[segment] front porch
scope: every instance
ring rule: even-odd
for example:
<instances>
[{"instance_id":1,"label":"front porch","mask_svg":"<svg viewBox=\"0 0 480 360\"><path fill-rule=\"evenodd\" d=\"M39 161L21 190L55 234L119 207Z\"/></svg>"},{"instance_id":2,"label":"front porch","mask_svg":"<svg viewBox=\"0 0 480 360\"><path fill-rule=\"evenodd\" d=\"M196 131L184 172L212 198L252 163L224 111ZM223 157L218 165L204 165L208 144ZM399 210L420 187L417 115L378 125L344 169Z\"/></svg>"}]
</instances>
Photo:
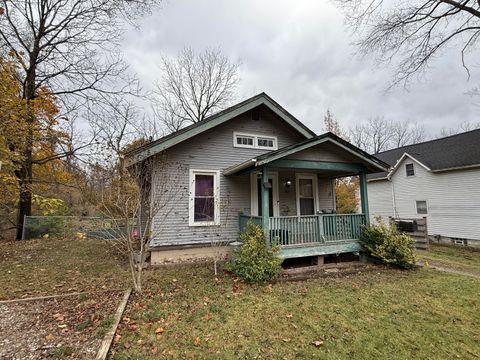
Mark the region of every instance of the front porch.
<instances>
[{"instance_id":1,"label":"front porch","mask_svg":"<svg viewBox=\"0 0 480 360\"><path fill-rule=\"evenodd\" d=\"M267 232L270 244L276 244L281 247L280 254L281 258L292 258L356 252L360 251L361 247L359 243L362 228L367 222L367 217L363 214L325 214L298 216L290 216L268 217L268 227L264 226L262 217L258 216L252 216L239 213L239 228L240 232L244 230L248 222L262 226Z\"/></svg>"},{"instance_id":2,"label":"front porch","mask_svg":"<svg viewBox=\"0 0 480 360\"><path fill-rule=\"evenodd\" d=\"M230 176L250 176L251 211L239 214L239 231L243 230L250 220L263 228L270 244L276 243L281 247L280 256L284 258L294 258L356 252L362 250L359 241L363 225L369 224L368 200L366 175L386 168L385 164L333 134L328 133L304 142L264 154L226 169L223 175ZM358 186L358 207L349 214L337 214L335 192L335 178L344 178L353 179Z\"/></svg>"}]
</instances>

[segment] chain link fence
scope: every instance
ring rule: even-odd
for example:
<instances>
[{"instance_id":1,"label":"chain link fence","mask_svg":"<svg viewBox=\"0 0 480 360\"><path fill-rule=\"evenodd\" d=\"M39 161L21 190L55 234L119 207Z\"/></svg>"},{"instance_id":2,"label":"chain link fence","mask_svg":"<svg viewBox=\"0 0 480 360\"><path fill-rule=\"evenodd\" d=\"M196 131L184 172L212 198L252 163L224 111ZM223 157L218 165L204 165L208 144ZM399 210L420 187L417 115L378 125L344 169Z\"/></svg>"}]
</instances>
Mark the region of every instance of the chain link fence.
<instances>
[{"instance_id":1,"label":"chain link fence","mask_svg":"<svg viewBox=\"0 0 480 360\"><path fill-rule=\"evenodd\" d=\"M127 224L125 219L112 219L97 217L61 216L25 216L22 239L26 240L36 238L54 237L65 238L74 238L113 239L117 238L126 233L127 229ZM134 225L134 220L132 219L130 225Z\"/></svg>"}]
</instances>

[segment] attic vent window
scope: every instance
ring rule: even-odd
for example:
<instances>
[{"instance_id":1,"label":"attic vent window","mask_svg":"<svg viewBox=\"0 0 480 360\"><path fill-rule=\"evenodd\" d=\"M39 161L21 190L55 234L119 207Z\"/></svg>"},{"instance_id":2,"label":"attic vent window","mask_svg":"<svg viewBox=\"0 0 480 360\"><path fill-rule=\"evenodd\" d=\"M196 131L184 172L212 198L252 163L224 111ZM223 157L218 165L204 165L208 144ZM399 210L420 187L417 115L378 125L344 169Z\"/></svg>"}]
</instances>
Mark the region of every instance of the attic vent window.
<instances>
[{"instance_id":1,"label":"attic vent window","mask_svg":"<svg viewBox=\"0 0 480 360\"><path fill-rule=\"evenodd\" d=\"M252 111L251 113L251 117L253 121L257 121L260 120L260 112L256 111Z\"/></svg>"},{"instance_id":2,"label":"attic vent window","mask_svg":"<svg viewBox=\"0 0 480 360\"><path fill-rule=\"evenodd\" d=\"M277 150L278 146L277 145L277 138L272 136L267 136L252 134L238 133L234 133L234 137L233 146L235 147L239 147L257 149Z\"/></svg>"},{"instance_id":3,"label":"attic vent window","mask_svg":"<svg viewBox=\"0 0 480 360\"><path fill-rule=\"evenodd\" d=\"M413 164L406 164L405 168L406 170L406 176L408 177L413 176L415 175L414 166Z\"/></svg>"}]
</instances>

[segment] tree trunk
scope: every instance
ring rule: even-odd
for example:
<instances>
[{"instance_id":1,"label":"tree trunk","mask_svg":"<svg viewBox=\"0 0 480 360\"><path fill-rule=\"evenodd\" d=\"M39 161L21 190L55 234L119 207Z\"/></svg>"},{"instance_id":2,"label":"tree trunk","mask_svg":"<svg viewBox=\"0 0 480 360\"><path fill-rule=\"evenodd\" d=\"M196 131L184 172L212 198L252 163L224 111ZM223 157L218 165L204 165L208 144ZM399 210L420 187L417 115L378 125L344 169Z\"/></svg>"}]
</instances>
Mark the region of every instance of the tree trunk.
<instances>
[{"instance_id":1,"label":"tree trunk","mask_svg":"<svg viewBox=\"0 0 480 360\"><path fill-rule=\"evenodd\" d=\"M33 141L34 133L33 129L36 118L35 117L35 111L33 101L35 97L35 86L36 72L34 64L31 56L31 65L26 77L26 79L23 91L23 96L26 101L27 112L26 113L26 121L28 125L28 130L26 135L25 144L21 168L16 174L20 188L19 202L17 216L17 230L16 239L21 241L23 232L25 216L30 216L32 208L32 194L31 189L33 170L32 172L33 148Z\"/></svg>"}]
</instances>

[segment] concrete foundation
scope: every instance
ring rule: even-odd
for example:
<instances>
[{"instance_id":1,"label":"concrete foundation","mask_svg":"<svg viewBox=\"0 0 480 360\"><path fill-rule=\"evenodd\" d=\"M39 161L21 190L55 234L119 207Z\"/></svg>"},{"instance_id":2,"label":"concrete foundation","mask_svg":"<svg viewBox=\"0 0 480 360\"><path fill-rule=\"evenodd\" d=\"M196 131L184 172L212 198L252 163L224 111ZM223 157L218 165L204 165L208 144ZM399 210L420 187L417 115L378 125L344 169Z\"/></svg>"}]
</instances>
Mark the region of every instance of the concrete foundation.
<instances>
[{"instance_id":1,"label":"concrete foundation","mask_svg":"<svg viewBox=\"0 0 480 360\"><path fill-rule=\"evenodd\" d=\"M151 257L150 259L151 265L159 265L172 262L192 261L199 260L207 260L212 259L217 255L220 259L225 259L229 257L231 253L231 247L227 246L224 246L216 248L209 246L203 247L169 247L155 248L151 250Z\"/></svg>"}]
</instances>

